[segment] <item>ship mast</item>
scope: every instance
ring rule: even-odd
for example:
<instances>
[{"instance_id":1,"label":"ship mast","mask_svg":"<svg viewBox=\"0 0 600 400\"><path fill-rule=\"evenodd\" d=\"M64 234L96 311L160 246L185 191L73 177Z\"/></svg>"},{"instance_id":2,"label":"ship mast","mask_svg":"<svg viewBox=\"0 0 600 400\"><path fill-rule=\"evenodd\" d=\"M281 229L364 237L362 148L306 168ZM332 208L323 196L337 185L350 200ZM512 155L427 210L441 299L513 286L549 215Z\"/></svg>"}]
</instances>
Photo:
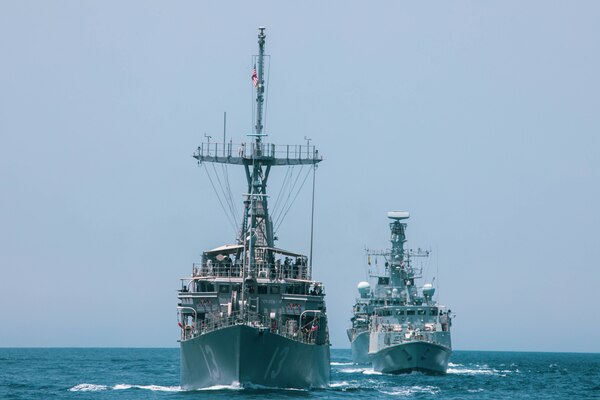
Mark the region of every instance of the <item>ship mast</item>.
<instances>
[{"instance_id":1,"label":"ship mast","mask_svg":"<svg viewBox=\"0 0 600 400\"><path fill-rule=\"evenodd\" d=\"M415 252L411 250L407 252L404 247L406 240L406 231L407 225L403 220L409 219L409 213L406 211L392 211L387 214L390 220L391 240L392 247L391 251L390 274L392 286L400 288L405 294L405 301L410 304L413 300L417 301L418 292L414 281L417 276L416 270L412 264L412 257L429 257L429 251L422 251L420 248Z\"/></svg>"},{"instance_id":2,"label":"ship mast","mask_svg":"<svg viewBox=\"0 0 600 400\"><path fill-rule=\"evenodd\" d=\"M405 268L405 255L404 244L406 241L406 236L405 231L408 224L400 222L400 221L408 218L408 211L405 215L400 212L396 212L397 215L387 215L393 221L390 222L391 238L392 249L391 250L391 260L390 264L392 284L394 286L400 286L405 284L403 278L407 277L404 272Z\"/></svg>"},{"instance_id":3,"label":"ship mast","mask_svg":"<svg viewBox=\"0 0 600 400\"><path fill-rule=\"evenodd\" d=\"M219 149L216 142L203 143L194 155L199 163L206 162L239 165L243 165L247 181L247 190L245 194L243 216L237 243L244 246L247 278L256 279L256 262L273 263L274 234L272 221L268 209L267 183L272 166L315 165L323 160L314 145L275 145L262 142L262 138L268 136L264 131L264 97L265 87L264 76L265 42L266 36L264 27L259 27L258 38L259 51L252 75L252 79L256 94L256 116L253 132L247 135L254 138L249 144L242 143L237 152L233 149L233 143L224 144L225 149Z\"/></svg>"},{"instance_id":4,"label":"ship mast","mask_svg":"<svg viewBox=\"0 0 600 400\"><path fill-rule=\"evenodd\" d=\"M274 248L273 225L268 212L266 186L271 165L266 165L263 171L263 165L256 157L252 157L252 170L250 174L250 165L245 165L246 175L250 175L248 199L244 211L244 221L250 218L249 243L249 276L254 278L256 257L255 248L257 244ZM257 78L253 77L255 84L257 109L254 133L247 136L253 136L255 140L253 145L257 156L262 156L262 136L266 136L263 131L264 84L264 49L266 36L264 27L259 27L258 40L259 49ZM262 254L263 259L266 255L267 262L273 262L267 254Z\"/></svg>"},{"instance_id":5,"label":"ship mast","mask_svg":"<svg viewBox=\"0 0 600 400\"><path fill-rule=\"evenodd\" d=\"M402 297L403 301L407 304L417 301L418 291L414 281L421 273L419 269L415 269L412 262L413 257L429 257L429 251L423 251L419 248L417 251L407 250L403 247L406 241L406 231L407 225L404 220L409 219L409 212L405 211L390 211L387 216L391 221L389 225L391 233L390 239L391 243L391 249L381 250L377 251L367 249L368 262L370 266L370 256L385 256L386 277L390 279L385 285L385 291L392 288L398 290ZM383 278L381 275L376 274L371 277Z\"/></svg>"},{"instance_id":6,"label":"ship mast","mask_svg":"<svg viewBox=\"0 0 600 400\"><path fill-rule=\"evenodd\" d=\"M264 49L266 36L264 32L266 27L259 27L258 42L259 46L258 63L258 69L257 73L258 81L256 85L256 95L257 109L255 129L256 142L260 144L263 133L263 125L262 120L263 116L264 96Z\"/></svg>"}]
</instances>

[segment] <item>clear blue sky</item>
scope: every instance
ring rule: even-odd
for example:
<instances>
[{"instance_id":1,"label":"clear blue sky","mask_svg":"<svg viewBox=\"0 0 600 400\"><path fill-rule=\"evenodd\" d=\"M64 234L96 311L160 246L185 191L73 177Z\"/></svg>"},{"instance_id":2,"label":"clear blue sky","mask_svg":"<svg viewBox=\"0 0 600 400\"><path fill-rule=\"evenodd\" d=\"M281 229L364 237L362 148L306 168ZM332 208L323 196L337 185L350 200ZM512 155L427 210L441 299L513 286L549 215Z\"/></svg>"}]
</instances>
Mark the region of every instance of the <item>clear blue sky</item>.
<instances>
[{"instance_id":1,"label":"clear blue sky","mask_svg":"<svg viewBox=\"0 0 600 400\"><path fill-rule=\"evenodd\" d=\"M349 347L345 333L358 281L365 277L363 248L388 246L387 210L410 210L409 246L432 248L439 275L441 300L457 314L452 338L456 349L559 351L600 351L599 295L600 157L600 4L592 1L404 2L311 1L293 4L288 2L2 1L0 13L0 346L177 346L176 288L203 251L234 239L204 172L190 156L205 134L221 136L223 110L228 112L228 134L238 143L251 128L251 55L256 53L256 27L267 26L267 52L272 55L267 128L276 143L301 143L308 134L325 158L317 174L315 245L315 276L325 283L333 346ZM309 191L304 192L278 235L280 247L309 252ZM243 186L234 186L241 208ZM241 170L229 172L243 178Z\"/></svg>"}]
</instances>

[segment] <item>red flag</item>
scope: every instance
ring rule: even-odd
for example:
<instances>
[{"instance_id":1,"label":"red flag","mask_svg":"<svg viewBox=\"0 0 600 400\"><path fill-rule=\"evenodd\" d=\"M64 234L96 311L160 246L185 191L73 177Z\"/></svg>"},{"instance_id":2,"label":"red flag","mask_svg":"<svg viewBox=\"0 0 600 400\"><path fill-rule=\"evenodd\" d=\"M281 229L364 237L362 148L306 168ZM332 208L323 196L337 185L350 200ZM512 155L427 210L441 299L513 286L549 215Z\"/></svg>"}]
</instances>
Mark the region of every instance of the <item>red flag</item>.
<instances>
[{"instance_id":1,"label":"red flag","mask_svg":"<svg viewBox=\"0 0 600 400\"><path fill-rule=\"evenodd\" d=\"M258 85L258 77L256 69L256 66L254 66L252 73L252 80L255 87Z\"/></svg>"}]
</instances>

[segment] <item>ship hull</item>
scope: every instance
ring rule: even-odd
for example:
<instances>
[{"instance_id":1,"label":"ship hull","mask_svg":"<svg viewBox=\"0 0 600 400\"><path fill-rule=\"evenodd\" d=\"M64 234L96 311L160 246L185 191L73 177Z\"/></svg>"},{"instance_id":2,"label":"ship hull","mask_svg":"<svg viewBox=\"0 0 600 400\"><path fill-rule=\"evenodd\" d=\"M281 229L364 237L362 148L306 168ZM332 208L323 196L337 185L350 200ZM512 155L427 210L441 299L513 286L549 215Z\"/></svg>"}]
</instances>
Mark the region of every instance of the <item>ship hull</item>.
<instances>
[{"instance_id":1,"label":"ship hull","mask_svg":"<svg viewBox=\"0 0 600 400\"><path fill-rule=\"evenodd\" d=\"M394 374L407 373L414 371L419 371L430 374L446 374L449 359L452 352L450 348L423 341L415 341L386 347L374 353L369 353L369 357L373 365L373 369L378 372Z\"/></svg>"},{"instance_id":2,"label":"ship hull","mask_svg":"<svg viewBox=\"0 0 600 400\"><path fill-rule=\"evenodd\" d=\"M358 333L351 342L352 358L352 362L360 364L370 363L370 359L368 354L369 346L369 331L365 329L365 331Z\"/></svg>"},{"instance_id":3,"label":"ship hull","mask_svg":"<svg viewBox=\"0 0 600 400\"><path fill-rule=\"evenodd\" d=\"M318 345L298 342L277 334L244 325L237 325L216 330L182 342L180 347L181 385L184 390L191 390L219 385L260 386L286 388L322 388L328 386L330 378L330 350L328 344Z\"/></svg>"}]
</instances>

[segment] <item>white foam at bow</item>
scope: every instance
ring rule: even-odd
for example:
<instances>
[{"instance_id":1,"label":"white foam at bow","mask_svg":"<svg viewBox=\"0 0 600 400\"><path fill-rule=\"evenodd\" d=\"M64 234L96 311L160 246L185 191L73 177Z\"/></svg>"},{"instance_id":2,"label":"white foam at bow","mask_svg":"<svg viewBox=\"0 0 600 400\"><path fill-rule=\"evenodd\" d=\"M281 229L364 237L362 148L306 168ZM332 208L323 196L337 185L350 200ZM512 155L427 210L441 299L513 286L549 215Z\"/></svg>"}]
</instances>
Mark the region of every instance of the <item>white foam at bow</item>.
<instances>
[{"instance_id":1,"label":"white foam at bow","mask_svg":"<svg viewBox=\"0 0 600 400\"><path fill-rule=\"evenodd\" d=\"M177 392L183 390L178 386L170 386L148 385L140 385L122 384L118 384L113 387L114 390L125 390L134 388L155 391L173 392Z\"/></svg>"}]
</instances>

